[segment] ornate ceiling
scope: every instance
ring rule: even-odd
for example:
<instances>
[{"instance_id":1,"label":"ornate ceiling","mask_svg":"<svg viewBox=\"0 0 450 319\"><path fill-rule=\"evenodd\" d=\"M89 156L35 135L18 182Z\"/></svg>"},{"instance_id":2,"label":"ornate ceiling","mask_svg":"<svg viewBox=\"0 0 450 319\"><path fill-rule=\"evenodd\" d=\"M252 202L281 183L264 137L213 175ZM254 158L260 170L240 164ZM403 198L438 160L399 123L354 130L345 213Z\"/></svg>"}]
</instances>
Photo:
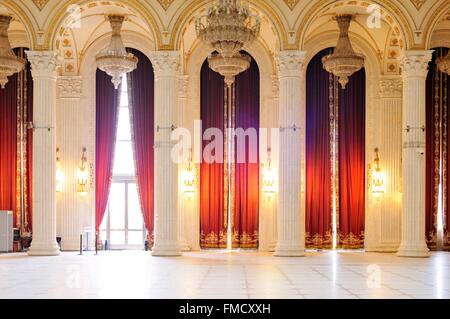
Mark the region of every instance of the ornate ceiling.
<instances>
[{"instance_id":1,"label":"ornate ceiling","mask_svg":"<svg viewBox=\"0 0 450 319\"><path fill-rule=\"evenodd\" d=\"M378 43L378 48L383 54L393 50L380 44L384 41L387 45L391 42L386 33L391 29L397 36L399 43L403 41L404 48L420 49L429 46L432 32L440 25L442 30L442 18L450 9L450 0L340 0L336 1L324 0L248 0L251 7L267 21L267 28L262 37L266 45L272 48L271 51L278 49L302 49L308 36L320 15L326 10L338 4L344 11L356 6L362 7L367 11L359 11L361 15L366 17L372 13L368 11L373 5L380 10L384 20L387 24L385 32L369 32L370 41ZM78 6L85 8L111 6L118 8L129 8L130 18L137 27L128 26L135 33L144 28L155 43L157 48L167 50L178 48L197 13L205 8L214 0L57 0L0 0L0 9L11 14L22 24L33 49L50 49L54 47L57 39L64 33L61 28L71 13L69 7ZM87 29L95 28L86 18ZM90 35L83 31L81 37ZM277 40L270 39L272 33ZM360 23L364 23L362 18Z\"/></svg>"}]
</instances>

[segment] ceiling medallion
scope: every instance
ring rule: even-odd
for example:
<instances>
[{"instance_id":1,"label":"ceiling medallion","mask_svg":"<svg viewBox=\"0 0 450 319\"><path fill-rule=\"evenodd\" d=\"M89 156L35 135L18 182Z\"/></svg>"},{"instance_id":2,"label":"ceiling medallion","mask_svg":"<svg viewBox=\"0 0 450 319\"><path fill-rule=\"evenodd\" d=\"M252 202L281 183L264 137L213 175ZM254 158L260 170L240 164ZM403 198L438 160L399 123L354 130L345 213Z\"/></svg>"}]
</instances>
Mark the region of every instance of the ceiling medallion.
<instances>
[{"instance_id":1,"label":"ceiling medallion","mask_svg":"<svg viewBox=\"0 0 450 319\"><path fill-rule=\"evenodd\" d=\"M243 5L240 0L217 0L215 5L209 8L206 15L199 17L196 22L196 29L198 37L205 42L210 43L217 53L211 54L208 58L209 64L212 69L225 77L225 82L229 87L233 84L236 76L249 68L251 60L249 56L240 53L244 46L249 44L258 37L260 30L260 16L252 15L247 4Z\"/></svg>"},{"instance_id":2,"label":"ceiling medallion","mask_svg":"<svg viewBox=\"0 0 450 319\"><path fill-rule=\"evenodd\" d=\"M158 0L159 4L163 7L164 10L167 10L174 1L175 0Z\"/></svg>"},{"instance_id":3,"label":"ceiling medallion","mask_svg":"<svg viewBox=\"0 0 450 319\"><path fill-rule=\"evenodd\" d=\"M97 55L96 58L98 68L112 77L112 82L114 86L117 90L122 80L122 76L127 73L131 72L137 68L138 58L132 54L127 52L124 46L120 33L124 19L124 16L118 15L110 15L108 18L110 22L112 30L112 35L110 44L108 48Z\"/></svg>"},{"instance_id":4,"label":"ceiling medallion","mask_svg":"<svg viewBox=\"0 0 450 319\"><path fill-rule=\"evenodd\" d=\"M349 81L349 77L364 67L364 63L365 57L361 54L355 53L348 35L350 24L353 18L353 15L345 14L335 16L335 19L339 25L340 33L338 43L332 54L323 57L322 61L324 69L338 77L342 88L345 89Z\"/></svg>"},{"instance_id":5,"label":"ceiling medallion","mask_svg":"<svg viewBox=\"0 0 450 319\"><path fill-rule=\"evenodd\" d=\"M34 4L37 6L40 11L42 11L42 10L46 5L49 1L50 0L33 0Z\"/></svg>"},{"instance_id":6,"label":"ceiling medallion","mask_svg":"<svg viewBox=\"0 0 450 319\"><path fill-rule=\"evenodd\" d=\"M450 75L450 49L448 53L445 57L441 57L437 59L437 63L439 68L441 72L446 73L449 75Z\"/></svg>"},{"instance_id":7,"label":"ceiling medallion","mask_svg":"<svg viewBox=\"0 0 450 319\"><path fill-rule=\"evenodd\" d=\"M284 0L284 1L288 6L291 10L292 11L296 6L299 2L299 0Z\"/></svg>"},{"instance_id":8,"label":"ceiling medallion","mask_svg":"<svg viewBox=\"0 0 450 319\"><path fill-rule=\"evenodd\" d=\"M25 60L16 56L12 50L8 37L8 29L12 18L10 16L0 15L0 82L1 88L5 88L5 87L8 82L8 77L23 70L25 64Z\"/></svg>"}]
</instances>

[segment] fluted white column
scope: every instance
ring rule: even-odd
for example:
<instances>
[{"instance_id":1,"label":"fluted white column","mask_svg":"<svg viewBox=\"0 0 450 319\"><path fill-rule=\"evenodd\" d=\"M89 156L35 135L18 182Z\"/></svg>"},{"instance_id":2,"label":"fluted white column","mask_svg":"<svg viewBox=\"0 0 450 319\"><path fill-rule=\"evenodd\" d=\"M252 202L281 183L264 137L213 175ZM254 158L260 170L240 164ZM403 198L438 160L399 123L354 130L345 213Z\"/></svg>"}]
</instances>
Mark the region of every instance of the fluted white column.
<instances>
[{"instance_id":1,"label":"fluted white column","mask_svg":"<svg viewBox=\"0 0 450 319\"><path fill-rule=\"evenodd\" d=\"M179 235L179 239L180 249L183 251L187 251L192 250L187 240L187 231L190 225L190 221L189 217L192 213L190 209L193 206L189 204L190 199L185 197L183 188L184 186L184 182L181 177L179 180L179 187L178 198L179 204L178 211ZM178 108L178 121L177 119L178 126L182 126L184 123L183 115L185 110L188 106L188 99L189 75L182 75L179 77L178 94L178 99L179 103ZM179 176L183 177L183 173L186 168L187 163L183 163L179 165Z\"/></svg>"},{"instance_id":2,"label":"fluted white column","mask_svg":"<svg viewBox=\"0 0 450 319\"><path fill-rule=\"evenodd\" d=\"M174 143L171 139L172 127L175 127L177 123L178 101L178 81L177 77L180 64L180 54L176 51L156 51L151 54L151 60L154 67L155 77L155 161L155 189L154 193L155 207L155 222L153 256L179 256L181 253L179 242L178 209L178 165L171 159L171 154Z\"/></svg>"},{"instance_id":3,"label":"fluted white column","mask_svg":"<svg viewBox=\"0 0 450 319\"><path fill-rule=\"evenodd\" d=\"M401 63L403 79L403 196L402 227L402 241L398 252L398 256L405 257L429 257L429 252L425 240L425 148L426 138L425 127L426 115L425 111L426 99L426 78L428 70L428 64L432 56L432 51L407 51Z\"/></svg>"},{"instance_id":4,"label":"fluted white column","mask_svg":"<svg viewBox=\"0 0 450 319\"><path fill-rule=\"evenodd\" d=\"M57 145L60 150L60 164L64 179L61 192L58 196L57 205L57 233L61 238L61 249L64 251L77 251L79 248L79 237L82 232L82 215L84 198L77 193L77 174L81 159L83 147L87 147L83 143L83 134L80 134L80 129L85 128L84 121L85 114L82 109L80 103L82 92L82 79L78 76L62 76L57 78Z\"/></svg>"},{"instance_id":5,"label":"fluted white column","mask_svg":"<svg viewBox=\"0 0 450 319\"><path fill-rule=\"evenodd\" d=\"M280 140L279 151L279 206L277 219L278 223L278 240L274 256L305 256L305 226L304 213L301 206L301 181L302 151L301 138L304 127L300 126L305 122L303 118L305 105L305 52L295 51L283 51L278 54L277 59L279 78L279 88L280 92L279 101Z\"/></svg>"},{"instance_id":6,"label":"fluted white column","mask_svg":"<svg viewBox=\"0 0 450 319\"><path fill-rule=\"evenodd\" d=\"M56 52L52 51L27 51L27 57L31 64L34 87L33 92L33 122L34 126L33 143L33 240L28 254L34 256L54 256L59 254L59 248L56 241L56 132L55 128L56 124L56 73L58 65L58 57Z\"/></svg>"}]
</instances>

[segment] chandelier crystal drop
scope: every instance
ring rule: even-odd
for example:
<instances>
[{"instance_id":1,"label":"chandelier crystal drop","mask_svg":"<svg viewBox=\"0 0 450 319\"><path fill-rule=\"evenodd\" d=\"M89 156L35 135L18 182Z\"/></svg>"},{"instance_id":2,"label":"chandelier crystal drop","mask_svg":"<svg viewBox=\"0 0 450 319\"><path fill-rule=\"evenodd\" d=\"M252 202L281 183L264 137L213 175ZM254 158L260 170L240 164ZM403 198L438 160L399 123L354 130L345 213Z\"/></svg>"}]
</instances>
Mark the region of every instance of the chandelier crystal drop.
<instances>
[{"instance_id":1,"label":"chandelier crystal drop","mask_svg":"<svg viewBox=\"0 0 450 319\"><path fill-rule=\"evenodd\" d=\"M0 15L0 84L3 90L8 82L8 78L14 74L18 73L23 70L25 64L25 60L15 55L11 47L8 36L8 30L12 17L4 15Z\"/></svg>"},{"instance_id":2,"label":"chandelier crystal drop","mask_svg":"<svg viewBox=\"0 0 450 319\"><path fill-rule=\"evenodd\" d=\"M114 86L117 90L122 80L122 76L133 71L137 68L138 58L132 54L127 52L125 48L120 34L124 19L124 16L118 15L109 15L108 19L111 25L112 33L111 41L109 47L104 51L98 54L96 58L98 68L112 77L112 82Z\"/></svg>"},{"instance_id":3,"label":"chandelier crystal drop","mask_svg":"<svg viewBox=\"0 0 450 319\"><path fill-rule=\"evenodd\" d=\"M215 5L209 8L206 15L198 17L196 21L196 31L199 38L203 41L210 44L216 52L212 54L208 57L209 64L212 69L225 77L227 85L233 84L236 76L249 68L251 59L248 55L239 53L245 46L249 44L259 36L261 23L259 16L251 14L247 4L244 5L240 0L217 0Z\"/></svg>"},{"instance_id":4,"label":"chandelier crystal drop","mask_svg":"<svg viewBox=\"0 0 450 319\"><path fill-rule=\"evenodd\" d=\"M347 14L342 14L335 17L339 27L340 31L339 39L336 47L333 53L322 58L322 61L324 69L338 77L342 88L345 89L349 81L349 77L364 67L364 62L365 60L364 55L356 53L353 48L349 36L349 30L350 24L353 18L353 15Z\"/></svg>"},{"instance_id":5,"label":"chandelier crystal drop","mask_svg":"<svg viewBox=\"0 0 450 319\"><path fill-rule=\"evenodd\" d=\"M440 57L437 61L438 66L440 71L449 75L450 75L450 50L447 55L444 57Z\"/></svg>"}]
</instances>

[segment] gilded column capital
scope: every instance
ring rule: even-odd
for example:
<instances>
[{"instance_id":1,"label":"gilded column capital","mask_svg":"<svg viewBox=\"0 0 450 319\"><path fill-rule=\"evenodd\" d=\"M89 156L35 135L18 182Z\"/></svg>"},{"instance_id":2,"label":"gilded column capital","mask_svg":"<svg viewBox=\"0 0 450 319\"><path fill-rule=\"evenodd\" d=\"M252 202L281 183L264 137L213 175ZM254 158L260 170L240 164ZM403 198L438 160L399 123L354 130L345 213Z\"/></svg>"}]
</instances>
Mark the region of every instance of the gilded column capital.
<instances>
[{"instance_id":1,"label":"gilded column capital","mask_svg":"<svg viewBox=\"0 0 450 319\"><path fill-rule=\"evenodd\" d=\"M180 55L179 51L153 51L150 55L150 59L153 65L155 73L155 78L162 77L170 77L179 75L180 63Z\"/></svg>"},{"instance_id":2,"label":"gilded column capital","mask_svg":"<svg viewBox=\"0 0 450 319\"><path fill-rule=\"evenodd\" d=\"M294 51L288 50L290 51L281 51L277 53L276 59L279 75L280 78L287 77L303 77L305 72L304 72L306 65L306 51Z\"/></svg>"},{"instance_id":3,"label":"gilded column capital","mask_svg":"<svg viewBox=\"0 0 450 319\"><path fill-rule=\"evenodd\" d=\"M428 65L432 58L433 50L416 50L412 51L406 51L402 59L401 64L402 74L404 78L413 77L426 77L428 72Z\"/></svg>"},{"instance_id":4,"label":"gilded column capital","mask_svg":"<svg viewBox=\"0 0 450 319\"><path fill-rule=\"evenodd\" d=\"M60 65L60 57L56 51L26 51L27 57L30 62L32 75L34 79L41 77L47 77L56 79L58 69Z\"/></svg>"}]
</instances>

